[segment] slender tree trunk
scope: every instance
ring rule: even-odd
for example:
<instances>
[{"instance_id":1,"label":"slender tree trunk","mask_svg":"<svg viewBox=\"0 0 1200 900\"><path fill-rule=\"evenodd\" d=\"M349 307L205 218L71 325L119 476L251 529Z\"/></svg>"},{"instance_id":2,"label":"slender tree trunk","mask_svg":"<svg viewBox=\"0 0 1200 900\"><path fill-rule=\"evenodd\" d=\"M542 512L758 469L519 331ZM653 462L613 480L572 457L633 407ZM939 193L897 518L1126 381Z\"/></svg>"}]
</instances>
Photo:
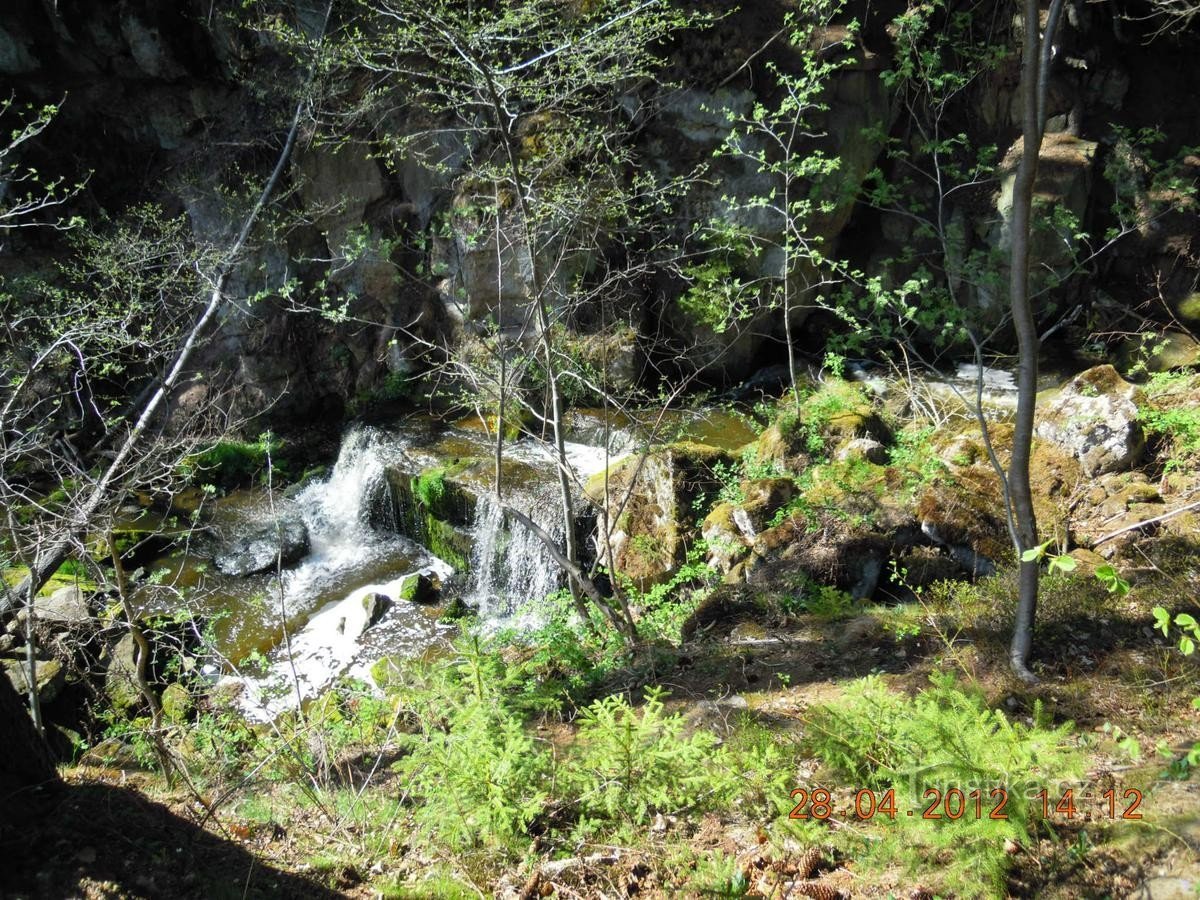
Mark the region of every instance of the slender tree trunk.
<instances>
[{"instance_id":1,"label":"slender tree trunk","mask_svg":"<svg viewBox=\"0 0 1200 900\"><path fill-rule=\"evenodd\" d=\"M1024 41L1021 85L1024 109L1022 150L1015 178L1010 226L1011 242L1010 301L1019 354L1017 378L1018 398L1008 479L1019 554L1038 546L1038 533L1030 480L1030 469L1038 370L1039 341L1029 293L1030 243L1032 201L1041 142L1039 104L1039 78L1040 56L1038 0L1024 0ZM1010 651L1010 665L1017 676L1028 682L1037 681L1028 668L1038 597L1040 561L1020 559L1018 602Z\"/></svg>"},{"instance_id":2,"label":"slender tree trunk","mask_svg":"<svg viewBox=\"0 0 1200 900\"><path fill-rule=\"evenodd\" d=\"M791 162L790 147L785 163L783 206L784 214L784 234L782 283L785 338L787 345L787 360L794 405L797 412L801 410L801 401L798 388L798 381L791 312L790 272L792 264L791 252L792 248L792 241L790 208L792 179L788 173Z\"/></svg>"}]
</instances>

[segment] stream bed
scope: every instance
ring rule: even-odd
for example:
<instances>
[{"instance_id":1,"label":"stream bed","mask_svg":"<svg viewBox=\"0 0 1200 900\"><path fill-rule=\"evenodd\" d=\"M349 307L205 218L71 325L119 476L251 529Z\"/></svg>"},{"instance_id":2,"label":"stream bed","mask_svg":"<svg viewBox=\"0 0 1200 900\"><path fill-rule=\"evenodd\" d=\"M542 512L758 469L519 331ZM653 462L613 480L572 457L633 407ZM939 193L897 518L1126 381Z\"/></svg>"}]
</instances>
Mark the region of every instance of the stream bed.
<instances>
[{"instance_id":1,"label":"stream bed","mask_svg":"<svg viewBox=\"0 0 1200 900\"><path fill-rule=\"evenodd\" d=\"M442 618L445 601L458 600L475 610L484 628L537 626L537 601L563 586L561 571L541 539L509 518L494 492L494 445L483 423L471 418L448 424L427 416L414 416L389 425L354 425L344 433L337 459L325 475L276 493L261 489L237 491L207 503L199 516L201 527L187 545L154 562L139 599L145 611L171 614L182 609L206 624L214 653L206 668L210 675L241 684L240 704L249 718L262 722L317 695L344 672L369 681L372 664L385 657L419 655L446 643L456 627ZM587 512L581 489L587 478L641 445L688 439L733 451L756 439L750 417L722 406L697 411L653 409L638 420L600 410L577 409L569 412L567 455L579 511ZM503 502L528 516L561 545L565 534L552 444L526 436L504 444ZM877 393L906 390L914 405L939 405L943 414L966 415L963 398L973 394L974 367L962 367L944 379L899 380L868 371L850 373ZM413 518L410 486L421 473L451 469L464 499L458 523L438 523L437 541ZM984 406L990 419L1008 416L1015 394L1008 373L989 369L984 378ZM415 578L430 586L439 603L416 602L410 595ZM454 547L439 557L427 547Z\"/></svg>"}]
</instances>

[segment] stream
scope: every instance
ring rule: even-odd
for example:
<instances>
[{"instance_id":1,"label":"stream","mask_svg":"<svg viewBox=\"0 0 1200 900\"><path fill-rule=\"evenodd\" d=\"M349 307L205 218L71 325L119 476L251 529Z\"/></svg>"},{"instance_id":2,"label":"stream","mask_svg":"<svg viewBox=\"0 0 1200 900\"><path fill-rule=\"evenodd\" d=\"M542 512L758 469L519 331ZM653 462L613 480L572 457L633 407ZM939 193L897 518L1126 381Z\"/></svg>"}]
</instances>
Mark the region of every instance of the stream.
<instances>
[{"instance_id":1,"label":"stream","mask_svg":"<svg viewBox=\"0 0 1200 900\"><path fill-rule=\"evenodd\" d=\"M415 417L390 426L354 425L344 433L338 456L325 477L278 492L242 489L210 502L200 518L205 527L185 546L151 563L154 574L138 598L145 612L171 614L183 608L208 625L215 656L204 668L211 677L240 685L239 705L249 719L263 722L316 696L344 673L369 682L372 664L387 656L417 656L445 643L457 628L439 617L447 600L457 599L476 610L483 629L536 627L539 619L536 602L565 583L551 553L532 531L509 521L492 490L494 445L476 420L445 425L429 417ZM393 484L447 463L462 468L455 482L468 488L471 508L457 527L467 565L457 568L422 545L431 543L409 522ZM525 513L562 545L564 526L551 446L524 436L504 447L504 503ZM594 409L571 411L567 458L577 486L638 442L638 427ZM664 417L670 438L685 436L733 448L754 439L754 430L740 418L724 410L672 411ZM410 577L422 576L441 590L441 603L427 604L400 599ZM275 555L281 533L285 563L292 554L299 558L276 571ZM244 575L237 567L254 567L265 547L266 570Z\"/></svg>"},{"instance_id":2,"label":"stream","mask_svg":"<svg viewBox=\"0 0 1200 900\"><path fill-rule=\"evenodd\" d=\"M457 599L476 610L482 629L533 628L539 623L538 601L565 583L550 551L532 531L509 520L492 489L494 444L476 419L446 424L424 415L385 426L354 425L345 432L338 455L326 476L276 493L261 489L238 491L210 502L200 519L205 526L188 545L152 563L153 576L142 590L141 605L149 612L172 613L182 608L208 625L215 653L204 669L209 676L240 685L239 704L248 718L264 722L316 696L344 673L369 682L372 664L387 656L417 656L445 644L457 628L440 617L446 601ZM527 515L563 546L564 526L551 445L526 436L505 445L504 502ZM600 410L577 409L569 412L567 454L571 475L578 488L593 474L646 440L646 427ZM458 566L426 549L438 545L412 515L413 498L396 489L423 471L451 465L464 500L460 518L438 540L460 549ZM747 418L721 406L698 411L653 410L657 442L686 439L734 450L757 436ZM961 394L973 395L974 368L962 366L952 376L901 382L866 369L849 373L877 393L907 390L914 404L962 412ZM985 409L990 419L1009 416L1015 396L1009 373L990 369L985 378ZM401 598L415 577L441 591L436 605ZM282 538L284 566L276 569L276 550Z\"/></svg>"}]
</instances>

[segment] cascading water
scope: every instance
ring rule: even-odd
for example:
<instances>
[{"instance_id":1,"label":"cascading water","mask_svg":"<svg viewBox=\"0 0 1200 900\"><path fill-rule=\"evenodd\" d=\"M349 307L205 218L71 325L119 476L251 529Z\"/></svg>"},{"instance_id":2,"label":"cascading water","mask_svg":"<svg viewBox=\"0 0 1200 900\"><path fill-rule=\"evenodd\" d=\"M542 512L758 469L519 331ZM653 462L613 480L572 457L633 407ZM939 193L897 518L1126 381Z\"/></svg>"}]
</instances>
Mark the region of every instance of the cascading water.
<instances>
[{"instance_id":1,"label":"cascading water","mask_svg":"<svg viewBox=\"0 0 1200 900\"><path fill-rule=\"evenodd\" d=\"M530 529L508 517L494 495L486 494L478 498L472 530L474 543L466 602L476 607L485 623L509 620L526 603L539 600L563 585L560 568L544 542ZM563 520L559 509L549 497L539 497L534 503L523 503L514 499L517 506L528 506L527 514L560 545L564 538Z\"/></svg>"},{"instance_id":2,"label":"cascading water","mask_svg":"<svg viewBox=\"0 0 1200 900\"><path fill-rule=\"evenodd\" d=\"M448 582L453 570L411 539L428 539L416 510L397 509L397 503L414 502L404 490L393 492L389 473L416 473L443 465L445 459L475 454L484 459L492 452L485 436L455 429L442 444L428 442L408 428L404 437L382 429L362 427L348 432L327 480L309 485L271 510L277 519L301 519L309 532L309 555L261 590L268 614L287 624L286 640L273 650L268 671L260 677L243 677L242 709L250 719L266 720L321 691L343 672L366 676L372 660L391 653L420 652L449 629L421 608L400 600L379 620L375 614L379 595L395 600L405 575L423 571ZM488 490L470 490L474 503L469 570L462 599L477 609L483 628L536 626L542 618L536 603L565 584L563 573L541 537L505 512L505 504L527 515L561 547L565 544L565 527L557 491L556 463L545 444L530 440L509 443L505 456L514 462L520 485L506 485L503 505ZM604 448L568 442L566 463L580 481L604 466L609 454ZM406 526L415 532L409 538L398 534Z\"/></svg>"},{"instance_id":3,"label":"cascading water","mask_svg":"<svg viewBox=\"0 0 1200 900\"><path fill-rule=\"evenodd\" d=\"M386 466L400 456L399 448L386 432L363 427L347 433L329 479L306 486L294 498L275 507L276 516L299 515L308 529L310 552L296 568L286 571L265 590L265 602L285 628L285 641L274 651L268 671L262 677L245 677L241 706L248 717L264 721L316 694L357 661L364 648L360 638L368 627L387 632L394 645L426 646L447 628L409 604L396 602L376 625L387 604L398 596L404 577L418 571L448 579L450 567L395 531L386 479Z\"/></svg>"},{"instance_id":4,"label":"cascading water","mask_svg":"<svg viewBox=\"0 0 1200 900\"><path fill-rule=\"evenodd\" d=\"M337 459L326 481L309 484L292 501L308 528L311 552L298 568L284 573L286 595L302 602L304 598L316 596L329 584L399 546L393 522L389 521L391 505L388 501L385 471L387 460L397 452L384 433L372 428L359 428L349 432L344 439ZM372 523L393 526L386 531L373 528Z\"/></svg>"}]
</instances>

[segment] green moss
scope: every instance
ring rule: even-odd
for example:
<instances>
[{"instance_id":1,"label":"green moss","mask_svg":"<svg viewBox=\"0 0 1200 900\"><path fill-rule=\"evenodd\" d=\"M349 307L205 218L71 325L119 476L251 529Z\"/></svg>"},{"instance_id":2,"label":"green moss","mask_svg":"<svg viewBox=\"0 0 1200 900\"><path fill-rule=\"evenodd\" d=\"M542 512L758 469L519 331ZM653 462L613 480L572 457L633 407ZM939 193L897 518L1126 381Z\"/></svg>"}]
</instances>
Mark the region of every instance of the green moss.
<instances>
[{"instance_id":1,"label":"green moss","mask_svg":"<svg viewBox=\"0 0 1200 900\"><path fill-rule=\"evenodd\" d=\"M188 720L193 706L191 695L184 685L175 682L167 686L163 691L161 698L161 702L163 713L169 723L182 724Z\"/></svg>"},{"instance_id":2,"label":"green moss","mask_svg":"<svg viewBox=\"0 0 1200 900\"><path fill-rule=\"evenodd\" d=\"M186 458L182 464L183 473L192 484L212 484L224 491L249 484L265 473L269 460L276 478L286 478L288 473L288 462L282 455L283 443L278 437L266 432L255 441L220 440L207 449Z\"/></svg>"},{"instance_id":3,"label":"green moss","mask_svg":"<svg viewBox=\"0 0 1200 900\"><path fill-rule=\"evenodd\" d=\"M412 485L414 497L430 511L439 509L446 496L445 468L443 467L422 472L413 479Z\"/></svg>"},{"instance_id":4,"label":"green moss","mask_svg":"<svg viewBox=\"0 0 1200 900\"><path fill-rule=\"evenodd\" d=\"M424 536L425 546L435 555L461 572L465 572L469 567L471 547L470 539L448 523L429 514L425 519L425 532Z\"/></svg>"},{"instance_id":5,"label":"green moss","mask_svg":"<svg viewBox=\"0 0 1200 900\"><path fill-rule=\"evenodd\" d=\"M39 591L37 596L47 596L64 587L77 586L86 594L93 593L98 590L96 583L90 579L76 573L78 569L68 571L61 569L51 576ZM16 587L29 573L28 568L23 566L11 566L0 569L0 576L8 587Z\"/></svg>"},{"instance_id":6,"label":"green moss","mask_svg":"<svg viewBox=\"0 0 1200 900\"><path fill-rule=\"evenodd\" d=\"M1193 293L1178 303L1176 312L1176 316L1186 324L1193 326L1200 325L1200 293Z\"/></svg>"}]
</instances>

